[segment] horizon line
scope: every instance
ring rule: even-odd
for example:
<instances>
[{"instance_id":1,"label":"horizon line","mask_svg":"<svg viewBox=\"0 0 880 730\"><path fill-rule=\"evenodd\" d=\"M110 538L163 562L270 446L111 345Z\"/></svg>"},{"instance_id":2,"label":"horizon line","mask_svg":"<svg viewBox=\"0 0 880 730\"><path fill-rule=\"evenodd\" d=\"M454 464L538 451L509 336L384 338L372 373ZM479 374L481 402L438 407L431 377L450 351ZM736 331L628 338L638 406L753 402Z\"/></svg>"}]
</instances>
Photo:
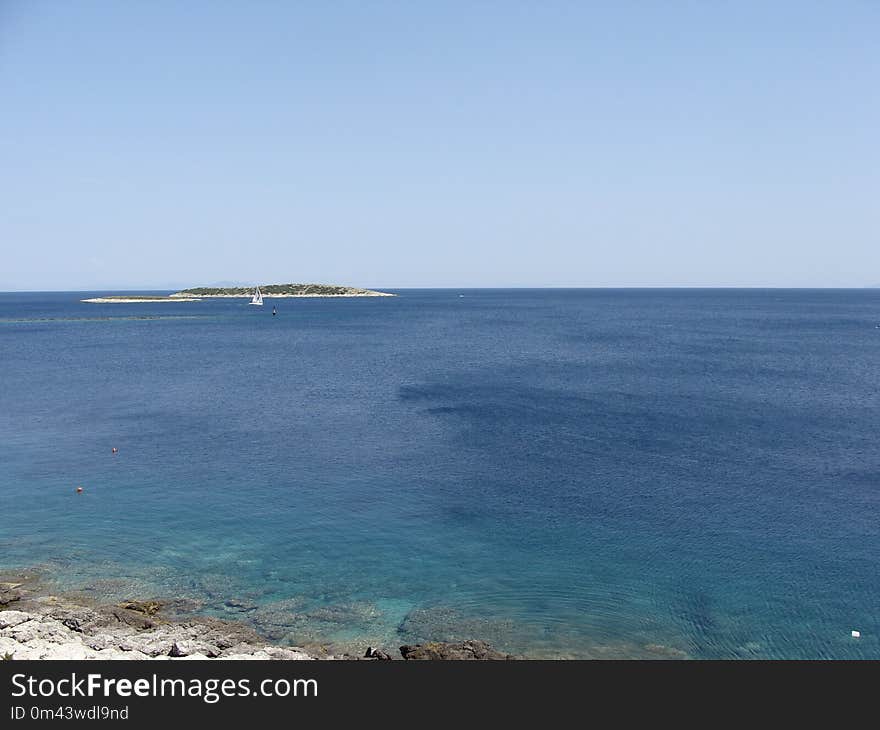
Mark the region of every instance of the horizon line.
<instances>
[{"instance_id":1,"label":"horizon line","mask_svg":"<svg viewBox=\"0 0 880 730\"><path fill-rule=\"evenodd\" d=\"M829 285L810 286L798 285L685 285L648 284L646 285L528 285L460 286L449 285L437 286L378 286L358 287L376 291L387 290L407 291L430 290L612 290L616 289L631 290L655 289L660 290L716 290L720 289L737 290L859 290L880 288L880 284L839 286ZM20 289L0 290L1 294L24 293L47 293L140 292L177 292L183 289L172 287L140 287L136 288L38 289ZM262 283L253 286L264 286Z\"/></svg>"}]
</instances>

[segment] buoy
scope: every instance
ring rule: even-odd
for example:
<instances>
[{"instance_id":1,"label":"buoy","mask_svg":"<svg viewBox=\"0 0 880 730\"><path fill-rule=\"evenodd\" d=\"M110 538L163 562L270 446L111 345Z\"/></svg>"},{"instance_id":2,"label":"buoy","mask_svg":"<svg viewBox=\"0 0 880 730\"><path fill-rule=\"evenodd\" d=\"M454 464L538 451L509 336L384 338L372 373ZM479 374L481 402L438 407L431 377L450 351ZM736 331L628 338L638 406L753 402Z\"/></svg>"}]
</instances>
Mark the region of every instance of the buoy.
<instances>
[{"instance_id":1,"label":"buoy","mask_svg":"<svg viewBox=\"0 0 880 730\"><path fill-rule=\"evenodd\" d=\"M82 493L83 492L83 488L80 486L76 488L76 492L78 493Z\"/></svg>"},{"instance_id":2,"label":"buoy","mask_svg":"<svg viewBox=\"0 0 880 730\"><path fill-rule=\"evenodd\" d=\"M854 638L860 638L860 631L856 630L852 630L851 632L851 636Z\"/></svg>"},{"instance_id":3,"label":"buoy","mask_svg":"<svg viewBox=\"0 0 880 730\"><path fill-rule=\"evenodd\" d=\"M112 453L116 454L117 452L118 454L118 449L115 447L112 448Z\"/></svg>"}]
</instances>

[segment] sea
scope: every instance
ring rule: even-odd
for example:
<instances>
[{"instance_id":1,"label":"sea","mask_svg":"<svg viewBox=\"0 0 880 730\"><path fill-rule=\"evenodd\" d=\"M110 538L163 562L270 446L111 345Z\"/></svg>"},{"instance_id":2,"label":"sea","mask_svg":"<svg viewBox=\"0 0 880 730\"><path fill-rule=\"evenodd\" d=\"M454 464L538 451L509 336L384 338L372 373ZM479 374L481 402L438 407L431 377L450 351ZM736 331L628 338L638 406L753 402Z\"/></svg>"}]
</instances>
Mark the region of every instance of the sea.
<instances>
[{"instance_id":1,"label":"sea","mask_svg":"<svg viewBox=\"0 0 880 730\"><path fill-rule=\"evenodd\" d=\"M96 304L79 301L102 292L0 293L0 569L38 571L53 589L102 601L158 597L179 611L243 621L277 643L353 652L428 641L483 639L502 651L534 658L880 659L880 290L688 289L409 289L387 298L268 299L262 309L237 298L173 303Z\"/></svg>"}]
</instances>

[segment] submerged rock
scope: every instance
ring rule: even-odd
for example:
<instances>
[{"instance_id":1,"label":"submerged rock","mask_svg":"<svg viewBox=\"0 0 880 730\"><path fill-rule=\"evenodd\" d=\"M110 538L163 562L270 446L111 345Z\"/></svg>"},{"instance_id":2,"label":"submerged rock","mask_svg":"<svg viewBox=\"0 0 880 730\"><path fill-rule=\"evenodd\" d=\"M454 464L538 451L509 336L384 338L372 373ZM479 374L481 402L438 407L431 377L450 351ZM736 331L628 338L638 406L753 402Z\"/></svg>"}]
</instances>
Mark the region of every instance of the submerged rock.
<instances>
[{"instance_id":1,"label":"submerged rock","mask_svg":"<svg viewBox=\"0 0 880 730\"><path fill-rule=\"evenodd\" d=\"M650 643L644 646L645 651L662 658L675 659L684 659L688 658L688 654L684 650L662 644Z\"/></svg>"},{"instance_id":2,"label":"submerged rock","mask_svg":"<svg viewBox=\"0 0 880 730\"><path fill-rule=\"evenodd\" d=\"M223 602L223 609L240 613L249 613L257 610L258 606L255 604L249 603L236 599L230 599Z\"/></svg>"},{"instance_id":3,"label":"submerged rock","mask_svg":"<svg viewBox=\"0 0 880 730\"><path fill-rule=\"evenodd\" d=\"M387 643L382 611L370 602L342 602L318 605L302 596L266 604L250 603L251 597L227 599L228 605L221 607L249 620L245 623L191 614L205 604L185 597L170 599L129 600L105 604L81 593L49 594L38 575L0 573L0 597L14 604L14 609L0 603L0 657L8 654L14 659L245 659L300 660L313 659L392 660L391 654L379 648ZM449 611L417 612L410 613L406 627L416 631L403 631L401 653L407 659L509 659L483 641L464 641L471 636L486 636L477 631L440 642L426 643L451 629L476 628ZM361 637L328 644L327 636L352 634L353 627ZM111 600L138 594L127 591ZM486 622L478 621L480 628L487 628ZM363 645L371 644L364 655ZM417 636L422 630L429 636Z\"/></svg>"},{"instance_id":4,"label":"submerged rock","mask_svg":"<svg viewBox=\"0 0 880 730\"><path fill-rule=\"evenodd\" d=\"M156 600L148 600L144 601L138 600L130 600L119 603L119 608L141 613L149 617L153 616L161 610L162 604Z\"/></svg>"},{"instance_id":5,"label":"submerged rock","mask_svg":"<svg viewBox=\"0 0 880 730\"><path fill-rule=\"evenodd\" d=\"M400 647L400 653L405 660L511 660L516 658L512 655L506 654L494 650L486 642L475 640L451 643L437 642L415 645L405 645Z\"/></svg>"},{"instance_id":6,"label":"submerged rock","mask_svg":"<svg viewBox=\"0 0 880 730\"><path fill-rule=\"evenodd\" d=\"M371 637L373 628L381 623L382 614L373 604L365 602L356 602L312 607L305 611L308 602L303 598L299 597L271 603L259 607L247 614L247 620L255 626L259 633L274 642L287 641L300 645L307 643L322 642L325 638L338 632L356 630Z\"/></svg>"},{"instance_id":7,"label":"submerged rock","mask_svg":"<svg viewBox=\"0 0 880 730\"><path fill-rule=\"evenodd\" d=\"M248 613L248 619L262 635L272 641L278 641L284 638L289 632L299 612L304 605L304 599L297 597L260 605L255 610Z\"/></svg>"},{"instance_id":8,"label":"submerged rock","mask_svg":"<svg viewBox=\"0 0 880 730\"><path fill-rule=\"evenodd\" d=\"M0 609L4 608L9 605L22 599L22 593L20 589L21 585L20 583L5 582L0 582Z\"/></svg>"},{"instance_id":9,"label":"submerged rock","mask_svg":"<svg viewBox=\"0 0 880 730\"><path fill-rule=\"evenodd\" d=\"M171 620L187 618L191 618L199 614L204 608L204 602L196 599L183 597L165 601L162 602L161 613L163 617Z\"/></svg>"},{"instance_id":10,"label":"submerged rock","mask_svg":"<svg viewBox=\"0 0 880 730\"><path fill-rule=\"evenodd\" d=\"M412 645L430 642L462 642L476 636L491 644L498 645L509 645L517 634L518 628L512 620L468 615L448 606L436 606L424 608L414 608L405 617L396 630L402 642Z\"/></svg>"}]
</instances>

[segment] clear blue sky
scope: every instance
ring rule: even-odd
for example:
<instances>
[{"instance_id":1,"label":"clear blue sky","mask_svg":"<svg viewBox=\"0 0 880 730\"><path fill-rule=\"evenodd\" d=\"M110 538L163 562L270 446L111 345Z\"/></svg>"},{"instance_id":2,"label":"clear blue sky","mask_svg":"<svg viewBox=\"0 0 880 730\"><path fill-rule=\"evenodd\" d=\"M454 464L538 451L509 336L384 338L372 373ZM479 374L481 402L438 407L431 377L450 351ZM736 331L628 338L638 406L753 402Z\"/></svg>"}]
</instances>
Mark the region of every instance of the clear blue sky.
<instances>
[{"instance_id":1,"label":"clear blue sky","mask_svg":"<svg viewBox=\"0 0 880 730\"><path fill-rule=\"evenodd\" d=\"M170 288L226 281L311 281L373 286L621 286L633 285L860 286L880 283L880 7L876 0L829 2L440 2L162 2L0 0L0 289Z\"/></svg>"}]
</instances>

